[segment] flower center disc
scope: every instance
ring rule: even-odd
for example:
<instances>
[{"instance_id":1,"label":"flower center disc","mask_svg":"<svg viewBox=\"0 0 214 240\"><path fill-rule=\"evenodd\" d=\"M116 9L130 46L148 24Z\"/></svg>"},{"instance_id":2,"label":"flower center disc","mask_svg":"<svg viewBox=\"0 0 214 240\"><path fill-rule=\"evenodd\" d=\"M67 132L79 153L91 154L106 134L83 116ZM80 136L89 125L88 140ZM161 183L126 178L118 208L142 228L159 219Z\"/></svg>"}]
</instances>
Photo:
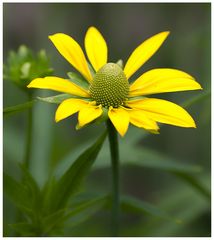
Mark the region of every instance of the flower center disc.
<instances>
[{"instance_id":1,"label":"flower center disc","mask_svg":"<svg viewBox=\"0 0 214 240\"><path fill-rule=\"evenodd\" d=\"M112 63L108 63L101 68L100 68L94 77L93 81L90 87L90 91L92 98L96 101L97 105L101 104L104 107L108 107L112 106L112 107L116 108L123 104L128 95L129 89L129 84L127 79L123 71L117 64Z\"/></svg>"}]
</instances>

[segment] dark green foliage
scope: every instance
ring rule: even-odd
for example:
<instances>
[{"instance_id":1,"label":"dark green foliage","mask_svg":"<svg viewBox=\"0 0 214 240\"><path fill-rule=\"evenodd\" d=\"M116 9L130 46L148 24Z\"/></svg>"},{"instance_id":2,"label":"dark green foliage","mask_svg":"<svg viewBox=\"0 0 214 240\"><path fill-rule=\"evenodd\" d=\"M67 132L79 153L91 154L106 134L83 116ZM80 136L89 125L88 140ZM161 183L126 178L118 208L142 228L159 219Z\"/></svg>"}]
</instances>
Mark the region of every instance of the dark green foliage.
<instances>
[{"instance_id":1,"label":"dark green foliage","mask_svg":"<svg viewBox=\"0 0 214 240\"><path fill-rule=\"evenodd\" d=\"M80 155L67 171L57 180L53 180L48 182L43 189L40 189L29 171L21 164L21 168L23 177L22 181L18 181L5 173L4 176L4 189L6 194L14 203L22 214L26 221L14 224L10 224L10 226L23 236L45 236L49 234L55 234L55 229L59 230L63 230L64 222L80 214L83 221L100 209L105 201L105 196L89 199L85 202L81 202L74 207L68 206L68 202L71 197L72 196L77 193L80 185L86 177L93 163L94 162L106 136L106 131L93 145Z\"/></svg>"}]
</instances>

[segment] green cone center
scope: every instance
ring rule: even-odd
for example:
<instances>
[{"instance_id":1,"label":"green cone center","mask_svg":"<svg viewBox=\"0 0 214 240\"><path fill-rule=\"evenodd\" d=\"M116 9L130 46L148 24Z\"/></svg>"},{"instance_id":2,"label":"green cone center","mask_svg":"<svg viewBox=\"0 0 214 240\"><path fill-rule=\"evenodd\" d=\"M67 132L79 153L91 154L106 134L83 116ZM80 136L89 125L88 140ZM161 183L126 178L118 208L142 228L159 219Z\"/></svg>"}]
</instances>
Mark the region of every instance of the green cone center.
<instances>
[{"instance_id":1,"label":"green cone center","mask_svg":"<svg viewBox=\"0 0 214 240\"><path fill-rule=\"evenodd\" d=\"M124 102L128 95L129 89L129 84L127 79L123 71L117 64L112 63L108 63L98 70L93 79L93 81L90 87L90 93L94 101L95 100L98 106L100 104L104 107L108 107L113 106L111 107L118 108L121 104L122 106Z\"/></svg>"}]
</instances>

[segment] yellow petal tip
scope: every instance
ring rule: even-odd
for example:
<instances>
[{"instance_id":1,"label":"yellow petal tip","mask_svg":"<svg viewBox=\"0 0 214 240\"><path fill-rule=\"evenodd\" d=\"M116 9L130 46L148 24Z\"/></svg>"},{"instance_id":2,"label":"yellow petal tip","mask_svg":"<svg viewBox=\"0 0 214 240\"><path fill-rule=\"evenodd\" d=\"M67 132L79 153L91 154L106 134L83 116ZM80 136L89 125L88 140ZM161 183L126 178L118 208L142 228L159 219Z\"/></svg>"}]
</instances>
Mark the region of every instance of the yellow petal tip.
<instances>
[{"instance_id":1,"label":"yellow petal tip","mask_svg":"<svg viewBox=\"0 0 214 240\"><path fill-rule=\"evenodd\" d=\"M49 34L48 39L52 41L53 37L54 39L55 34L51 35L50 36Z\"/></svg>"},{"instance_id":2,"label":"yellow petal tip","mask_svg":"<svg viewBox=\"0 0 214 240\"><path fill-rule=\"evenodd\" d=\"M87 29L89 30L93 29L97 30L97 28L93 26L91 26Z\"/></svg>"},{"instance_id":3,"label":"yellow petal tip","mask_svg":"<svg viewBox=\"0 0 214 240\"><path fill-rule=\"evenodd\" d=\"M164 32L160 32L160 33L156 35L165 35L165 38L167 38L170 33L170 31L162 31Z\"/></svg>"},{"instance_id":4,"label":"yellow petal tip","mask_svg":"<svg viewBox=\"0 0 214 240\"><path fill-rule=\"evenodd\" d=\"M202 85L201 87L200 83L198 83L193 77L193 79L197 85L195 88L195 90L203 90Z\"/></svg>"},{"instance_id":5,"label":"yellow petal tip","mask_svg":"<svg viewBox=\"0 0 214 240\"><path fill-rule=\"evenodd\" d=\"M116 129L120 136L123 137L124 137L127 131L127 129L125 132L119 131Z\"/></svg>"},{"instance_id":6,"label":"yellow petal tip","mask_svg":"<svg viewBox=\"0 0 214 240\"><path fill-rule=\"evenodd\" d=\"M60 119L55 118L55 122L57 123L61 120Z\"/></svg>"},{"instance_id":7,"label":"yellow petal tip","mask_svg":"<svg viewBox=\"0 0 214 240\"><path fill-rule=\"evenodd\" d=\"M58 111L56 111L55 116L55 122L57 123L61 120L63 119L60 119L58 115Z\"/></svg>"},{"instance_id":8,"label":"yellow petal tip","mask_svg":"<svg viewBox=\"0 0 214 240\"><path fill-rule=\"evenodd\" d=\"M32 80L27 86L27 88L34 88L35 87L34 84L36 79Z\"/></svg>"},{"instance_id":9,"label":"yellow petal tip","mask_svg":"<svg viewBox=\"0 0 214 240\"><path fill-rule=\"evenodd\" d=\"M49 35L48 38L50 39L59 34L61 33L54 33L56 34Z\"/></svg>"}]
</instances>

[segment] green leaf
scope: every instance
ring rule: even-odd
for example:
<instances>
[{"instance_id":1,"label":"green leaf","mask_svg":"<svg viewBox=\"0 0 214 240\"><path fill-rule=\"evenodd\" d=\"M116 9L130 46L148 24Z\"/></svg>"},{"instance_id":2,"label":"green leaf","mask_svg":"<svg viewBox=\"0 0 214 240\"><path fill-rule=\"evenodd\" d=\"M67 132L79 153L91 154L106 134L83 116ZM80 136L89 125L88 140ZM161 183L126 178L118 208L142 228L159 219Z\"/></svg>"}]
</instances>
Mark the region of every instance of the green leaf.
<instances>
[{"instance_id":1,"label":"green leaf","mask_svg":"<svg viewBox=\"0 0 214 240\"><path fill-rule=\"evenodd\" d=\"M76 208L72 210L65 215L64 220L67 220L68 224L67 224L70 228L73 227L77 226L82 223L86 221L93 215L97 212L104 207L108 199L108 196L103 196L105 197L100 197L96 199L96 198L90 201L86 201L81 204L77 206L74 207Z\"/></svg>"},{"instance_id":2,"label":"green leaf","mask_svg":"<svg viewBox=\"0 0 214 240\"><path fill-rule=\"evenodd\" d=\"M167 189L164 194L160 196L158 205L162 208L174 213L172 214L181 220L183 224L174 224L173 222L165 221L162 219L157 220L153 218L148 219L147 222L143 221L137 227L139 232L137 233L141 236L151 237L184 236L183 233L187 233L188 226L192 225L198 218L199 222L199 227L200 225L200 221L205 219L207 219L203 217L206 213L210 213L210 205L204 197L196 192L195 189L191 189L188 185L181 182L177 182ZM208 186L210 183L210 179L207 173L204 174L197 177L204 182L204 179ZM134 232L137 229L133 229Z\"/></svg>"},{"instance_id":3,"label":"green leaf","mask_svg":"<svg viewBox=\"0 0 214 240\"><path fill-rule=\"evenodd\" d=\"M57 95L49 97L37 97L37 99L44 102L58 104L65 100L69 98L74 98L74 96L69 94L61 94Z\"/></svg>"},{"instance_id":4,"label":"green leaf","mask_svg":"<svg viewBox=\"0 0 214 240\"><path fill-rule=\"evenodd\" d=\"M73 223L68 225L71 227L72 224L72 227L73 227L77 225L81 222L85 221L92 215L96 213L99 209L103 207L106 202L107 198L107 196L100 196L102 197L98 197L86 200L74 205L72 208L62 209L50 215L45 218L44 219L43 225L45 226L45 234L49 233L52 229L56 227L60 228L60 227L65 221L69 220L69 222Z\"/></svg>"},{"instance_id":5,"label":"green leaf","mask_svg":"<svg viewBox=\"0 0 214 240\"><path fill-rule=\"evenodd\" d=\"M37 100L34 100L21 104L15 106L7 107L3 109L3 115L4 117L9 115L12 114L20 112L25 110L33 106L33 105L36 101Z\"/></svg>"},{"instance_id":6,"label":"green leaf","mask_svg":"<svg viewBox=\"0 0 214 240\"><path fill-rule=\"evenodd\" d=\"M7 196L11 199L16 206L20 206L18 205L25 206L26 208L30 208L30 206L29 202L27 189L21 184L13 178L7 174L5 173L3 173L4 185L4 191Z\"/></svg>"},{"instance_id":7,"label":"green leaf","mask_svg":"<svg viewBox=\"0 0 214 240\"><path fill-rule=\"evenodd\" d=\"M63 218L63 220L70 219L70 218L75 216L83 211L90 209L93 207L95 207L96 211L105 204L108 199L108 196L106 195L104 196L103 196L95 198L85 200L78 204L75 204L75 206L67 212ZM94 214L94 209L93 212Z\"/></svg>"},{"instance_id":8,"label":"green leaf","mask_svg":"<svg viewBox=\"0 0 214 240\"><path fill-rule=\"evenodd\" d=\"M204 196L209 200L211 199L211 194L209 190L204 187L206 186L203 186L197 176L189 175L185 173L175 172L174 174L181 179L188 183L196 189Z\"/></svg>"},{"instance_id":9,"label":"green leaf","mask_svg":"<svg viewBox=\"0 0 214 240\"><path fill-rule=\"evenodd\" d=\"M24 223L9 224L9 228L10 227L16 231L18 233L22 235L20 236L27 237L31 237L36 236L35 231L35 230L32 225L33 224L22 222Z\"/></svg>"},{"instance_id":10,"label":"green leaf","mask_svg":"<svg viewBox=\"0 0 214 240\"><path fill-rule=\"evenodd\" d=\"M37 97L38 100L49 103L59 104L63 101L70 98L77 98L76 96L68 94L61 94L57 95L48 97ZM88 100L90 99L83 98L83 99ZM80 99L83 97L77 97Z\"/></svg>"},{"instance_id":11,"label":"green leaf","mask_svg":"<svg viewBox=\"0 0 214 240\"><path fill-rule=\"evenodd\" d=\"M35 211L39 210L41 202L40 189L35 180L32 176L28 169L22 164L19 165L22 171L23 179L23 184L27 189L29 193L30 199L27 199L30 201L31 199L32 203L32 207Z\"/></svg>"},{"instance_id":12,"label":"green leaf","mask_svg":"<svg viewBox=\"0 0 214 240\"><path fill-rule=\"evenodd\" d=\"M44 234L46 235L54 228L59 228L63 226L64 222L61 221L63 220L61 220L64 214L67 210L67 208L62 208L64 209L61 209L43 218L45 219L42 220L43 230Z\"/></svg>"},{"instance_id":13,"label":"green leaf","mask_svg":"<svg viewBox=\"0 0 214 240\"><path fill-rule=\"evenodd\" d=\"M42 201L40 193L40 190L37 184L29 172L25 167L20 164L20 165L22 172L22 183L21 183L17 181L6 173L4 173L4 190L6 194L20 210L23 214L25 214L30 217L33 222L37 215L41 213L41 207Z\"/></svg>"},{"instance_id":14,"label":"green leaf","mask_svg":"<svg viewBox=\"0 0 214 240\"><path fill-rule=\"evenodd\" d=\"M86 80L78 74L73 72L68 72L67 74L70 80L75 84L87 90L89 89L89 84L87 80Z\"/></svg>"},{"instance_id":15,"label":"green leaf","mask_svg":"<svg viewBox=\"0 0 214 240\"><path fill-rule=\"evenodd\" d=\"M54 210L59 209L64 207L71 195L72 195L77 192L79 186L87 175L99 152L104 141L106 137L106 132L104 132L98 139L94 144L81 154L71 166L61 177L57 183L51 200ZM53 202L52 199L53 199L55 200Z\"/></svg>"},{"instance_id":16,"label":"green leaf","mask_svg":"<svg viewBox=\"0 0 214 240\"><path fill-rule=\"evenodd\" d=\"M202 171L202 170L201 166L191 164L183 163L175 159L173 159L157 151L147 148L140 149L136 148L132 148L126 149L123 153L124 158L126 158L127 164L145 167L148 168L156 169L170 172L174 171L177 172L194 173L198 173ZM127 155L128 151L132 152L133 154L135 150L135 154L137 155L133 158L129 160L126 157L126 153Z\"/></svg>"},{"instance_id":17,"label":"green leaf","mask_svg":"<svg viewBox=\"0 0 214 240\"><path fill-rule=\"evenodd\" d=\"M181 162L175 159L169 157L157 151L144 147L139 148L138 146L133 146L129 144L129 140L123 140L125 141L121 141L120 148L121 149L120 153L121 164L126 165L130 165L139 167L155 169L159 170L172 172L193 173L198 173L202 171L202 170L201 166L184 163ZM101 151L100 156L99 154L99 159L100 160L95 163L95 168L99 168L108 167L110 166L108 149L108 145L105 145Z\"/></svg>"},{"instance_id":18,"label":"green leaf","mask_svg":"<svg viewBox=\"0 0 214 240\"><path fill-rule=\"evenodd\" d=\"M123 210L135 213L145 213L156 217L163 218L169 220L175 221L176 223L181 222L177 219L175 219L168 214L168 213L154 205L150 203L128 196L122 196L121 201L121 205L123 209Z\"/></svg>"},{"instance_id":19,"label":"green leaf","mask_svg":"<svg viewBox=\"0 0 214 240\"><path fill-rule=\"evenodd\" d=\"M180 104L184 107L187 108L191 106L196 103L200 102L206 99L211 96L211 92L210 91L207 91L203 92L192 98Z\"/></svg>"},{"instance_id":20,"label":"green leaf","mask_svg":"<svg viewBox=\"0 0 214 240\"><path fill-rule=\"evenodd\" d=\"M87 62L90 72L93 78L96 73L94 69L90 63L88 62Z\"/></svg>"}]
</instances>

